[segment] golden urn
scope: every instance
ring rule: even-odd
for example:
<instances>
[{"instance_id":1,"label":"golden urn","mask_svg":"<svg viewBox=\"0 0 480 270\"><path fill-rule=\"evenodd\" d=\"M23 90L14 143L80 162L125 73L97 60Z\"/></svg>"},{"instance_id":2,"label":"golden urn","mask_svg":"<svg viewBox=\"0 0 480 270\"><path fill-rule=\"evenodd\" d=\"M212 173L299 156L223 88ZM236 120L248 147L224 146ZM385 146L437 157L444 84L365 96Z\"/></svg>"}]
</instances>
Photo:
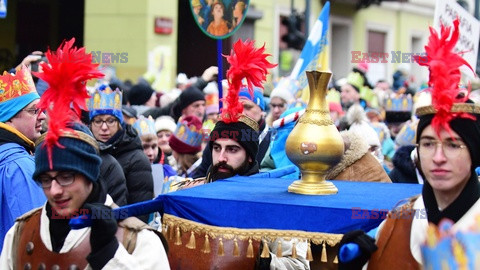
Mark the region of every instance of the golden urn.
<instances>
[{"instance_id":1,"label":"golden urn","mask_svg":"<svg viewBox=\"0 0 480 270\"><path fill-rule=\"evenodd\" d=\"M344 150L344 143L339 132L331 119L328 103L326 99L328 83L331 77L331 72L307 71L306 74L308 81L310 98L305 112L300 118L292 131L286 141L286 153L288 157L301 171L301 180L296 180L288 187L288 191L294 193L314 195L322 195L335 194L339 191L332 182L326 181L325 177L329 169L336 165L341 160Z\"/></svg>"}]
</instances>

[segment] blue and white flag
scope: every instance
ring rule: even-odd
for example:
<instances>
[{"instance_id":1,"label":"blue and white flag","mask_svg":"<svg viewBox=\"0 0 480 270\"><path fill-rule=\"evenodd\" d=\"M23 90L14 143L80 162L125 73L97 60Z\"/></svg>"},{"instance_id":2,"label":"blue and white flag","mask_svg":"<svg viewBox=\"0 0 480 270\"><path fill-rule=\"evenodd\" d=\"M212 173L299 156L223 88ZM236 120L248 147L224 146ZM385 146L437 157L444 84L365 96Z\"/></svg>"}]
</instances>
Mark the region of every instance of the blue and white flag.
<instances>
[{"instance_id":1,"label":"blue and white flag","mask_svg":"<svg viewBox=\"0 0 480 270\"><path fill-rule=\"evenodd\" d=\"M0 18L6 18L7 14L7 0L0 0Z\"/></svg>"},{"instance_id":2,"label":"blue and white flag","mask_svg":"<svg viewBox=\"0 0 480 270\"><path fill-rule=\"evenodd\" d=\"M290 79L298 81L300 89L306 88L307 82L305 70L328 70L327 46L328 42L327 38L328 34L330 6L330 2L327 1L324 6L310 33L298 60L291 73Z\"/></svg>"}]
</instances>

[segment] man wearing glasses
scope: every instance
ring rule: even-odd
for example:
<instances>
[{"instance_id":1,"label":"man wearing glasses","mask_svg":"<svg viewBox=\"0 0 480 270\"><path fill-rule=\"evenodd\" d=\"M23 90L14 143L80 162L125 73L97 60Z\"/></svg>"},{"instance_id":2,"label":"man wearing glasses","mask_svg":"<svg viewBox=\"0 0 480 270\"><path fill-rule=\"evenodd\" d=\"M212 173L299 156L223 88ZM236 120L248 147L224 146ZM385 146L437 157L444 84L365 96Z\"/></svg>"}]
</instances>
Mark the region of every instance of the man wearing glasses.
<instances>
[{"instance_id":1,"label":"man wearing glasses","mask_svg":"<svg viewBox=\"0 0 480 270\"><path fill-rule=\"evenodd\" d=\"M357 243L361 252L360 256L339 257L339 269L359 269L368 261L368 269L439 269L440 265L448 267L461 268L460 260L452 264L450 258L461 258L461 262L476 261L469 254L477 254L462 241L457 242L462 246L460 251L443 240L430 225L445 228L451 226L448 230L439 234L454 235L460 231L472 231L475 237L478 232L473 229L477 227L480 213L480 183L475 169L480 165L480 106L469 99L469 91L459 88L461 78L459 68L466 62L452 50L459 36L459 21L455 19L453 33L449 36L451 28L442 26L440 39L432 28L426 50L429 56L418 63L429 67L430 75L429 85L432 96L432 105L416 108L416 115L419 119L416 134L416 142L418 158L417 164L420 174L425 181L420 195L408 199L406 203L392 210L378 228L374 239L360 231L350 232L344 235L340 245L348 243ZM440 241L446 244L442 250L450 250L441 254L436 248L440 246ZM442 225L443 220L450 220L449 225ZM422 252L425 247L428 251Z\"/></svg>"},{"instance_id":2,"label":"man wearing glasses","mask_svg":"<svg viewBox=\"0 0 480 270\"><path fill-rule=\"evenodd\" d=\"M34 142L40 135L42 124L46 117L44 113L36 108L40 98L36 90L30 73L27 68L23 67L15 75L6 73L0 77L0 181L1 200L0 207L0 251L1 251L5 234L14 223L15 219L30 210L42 205L46 199L41 188L31 179L36 165L33 156L35 148Z\"/></svg>"}]
</instances>

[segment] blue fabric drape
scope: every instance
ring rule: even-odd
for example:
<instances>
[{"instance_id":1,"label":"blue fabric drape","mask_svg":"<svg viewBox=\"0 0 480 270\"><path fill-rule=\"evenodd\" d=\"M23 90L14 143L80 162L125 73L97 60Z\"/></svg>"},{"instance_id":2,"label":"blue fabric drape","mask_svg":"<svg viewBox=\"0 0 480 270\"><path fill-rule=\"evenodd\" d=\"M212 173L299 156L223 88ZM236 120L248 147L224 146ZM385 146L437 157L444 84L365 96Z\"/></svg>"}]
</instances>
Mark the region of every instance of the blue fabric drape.
<instances>
[{"instance_id":1,"label":"blue fabric drape","mask_svg":"<svg viewBox=\"0 0 480 270\"><path fill-rule=\"evenodd\" d=\"M208 184L166 194L160 195L165 213L208 225L249 229L301 230L310 232L343 233L356 229L362 229L367 231L378 226L382 222L382 217L401 200L412 196L421 193L421 185L415 184L402 184L332 181L340 191L335 195L320 196L302 195L290 193L286 190L293 180L277 178L265 178L243 177L238 176Z\"/></svg>"}]
</instances>

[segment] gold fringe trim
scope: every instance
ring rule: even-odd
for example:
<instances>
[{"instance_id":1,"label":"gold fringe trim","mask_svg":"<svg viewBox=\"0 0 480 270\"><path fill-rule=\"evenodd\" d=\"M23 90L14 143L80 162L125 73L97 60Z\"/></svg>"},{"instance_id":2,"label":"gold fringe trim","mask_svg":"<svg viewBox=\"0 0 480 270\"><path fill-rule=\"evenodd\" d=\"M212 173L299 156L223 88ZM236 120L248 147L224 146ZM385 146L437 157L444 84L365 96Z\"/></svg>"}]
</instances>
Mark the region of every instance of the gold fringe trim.
<instances>
[{"instance_id":1,"label":"gold fringe trim","mask_svg":"<svg viewBox=\"0 0 480 270\"><path fill-rule=\"evenodd\" d=\"M310 241L308 241L308 245L307 249L306 260L309 261L313 261L313 258L311 249L311 245Z\"/></svg>"},{"instance_id":2,"label":"gold fringe trim","mask_svg":"<svg viewBox=\"0 0 480 270\"><path fill-rule=\"evenodd\" d=\"M254 258L253 248L252 241L250 238L248 241L249 243L247 249L246 257L249 258Z\"/></svg>"},{"instance_id":3,"label":"gold fringe trim","mask_svg":"<svg viewBox=\"0 0 480 270\"><path fill-rule=\"evenodd\" d=\"M176 235L174 244L176 245L180 245L182 244L180 232L180 227L176 227Z\"/></svg>"},{"instance_id":4,"label":"gold fringe trim","mask_svg":"<svg viewBox=\"0 0 480 270\"><path fill-rule=\"evenodd\" d=\"M282 251L282 244L281 240L279 240L277 246L276 256L278 257L282 257L283 252Z\"/></svg>"},{"instance_id":5,"label":"gold fringe trim","mask_svg":"<svg viewBox=\"0 0 480 270\"><path fill-rule=\"evenodd\" d=\"M205 239L204 246L202 250L203 253L210 253L211 251L209 239L208 235L205 235Z\"/></svg>"},{"instance_id":6,"label":"gold fringe trim","mask_svg":"<svg viewBox=\"0 0 480 270\"><path fill-rule=\"evenodd\" d=\"M192 230L191 233L189 241L186 246L186 247L190 249L194 249L196 248L196 244L194 232Z\"/></svg>"},{"instance_id":7,"label":"gold fringe trim","mask_svg":"<svg viewBox=\"0 0 480 270\"><path fill-rule=\"evenodd\" d=\"M240 256L240 253L237 239L235 237L234 242L233 256L237 257Z\"/></svg>"},{"instance_id":8,"label":"gold fringe trim","mask_svg":"<svg viewBox=\"0 0 480 270\"><path fill-rule=\"evenodd\" d=\"M223 242L222 238L219 238L219 242L218 253L217 252L218 256L223 256L225 255Z\"/></svg>"},{"instance_id":9,"label":"gold fringe trim","mask_svg":"<svg viewBox=\"0 0 480 270\"><path fill-rule=\"evenodd\" d=\"M338 257L336 254L334 261L333 262L334 264L338 264Z\"/></svg>"},{"instance_id":10,"label":"gold fringe trim","mask_svg":"<svg viewBox=\"0 0 480 270\"><path fill-rule=\"evenodd\" d=\"M175 231L172 225L167 225L167 226L169 229L169 236L168 234L169 240L173 240L174 239L174 235Z\"/></svg>"},{"instance_id":11,"label":"gold fringe trim","mask_svg":"<svg viewBox=\"0 0 480 270\"><path fill-rule=\"evenodd\" d=\"M296 242L293 242L292 247L292 253L291 257L294 259L297 259L298 257L296 247Z\"/></svg>"},{"instance_id":12,"label":"gold fringe trim","mask_svg":"<svg viewBox=\"0 0 480 270\"><path fill-rule=\"evenodd\" d=\"M266 240L263 240L263 247L262 252L260 256L262 258L266 258L270 257L270 252L268 246L268 244Z\"/></svg>"},{"instance_id":13,"label":"gold fringe trim","mask_svg":"<svg viewBox=\"0 0 480 270\"><path fill-rule=\"evenodd\" d=\"M334 234L314 232L308 232L296 230L284 230L262 229L243 229L228 227L222 227L207 225L181 218L168 214L164 214L163 219L163 223L172 228L176 227L178 229L184 232L192 231L198 234L205 234L214 239L221 237L227 239L232 239L236 238L239 240L246 240L250 239L258 241L266 240L273 241L278 238L290 239L292 238L305 239L309 239L310 242L318 245L324 243L324 242L330 246L334 246L339 243L343 235L341 234Z\"/></svg>"},{"instance_id":14,"label":"gold fringe trim","mask_svg":"<svg viewBox=\"0 0 480 270\"><path fill-rule=\"evenodd\" d=\"M328 261L327 257L326 248L325 241L322 245L321 260L321 262L326 262Z\"/></svg>"}]
</instances>

